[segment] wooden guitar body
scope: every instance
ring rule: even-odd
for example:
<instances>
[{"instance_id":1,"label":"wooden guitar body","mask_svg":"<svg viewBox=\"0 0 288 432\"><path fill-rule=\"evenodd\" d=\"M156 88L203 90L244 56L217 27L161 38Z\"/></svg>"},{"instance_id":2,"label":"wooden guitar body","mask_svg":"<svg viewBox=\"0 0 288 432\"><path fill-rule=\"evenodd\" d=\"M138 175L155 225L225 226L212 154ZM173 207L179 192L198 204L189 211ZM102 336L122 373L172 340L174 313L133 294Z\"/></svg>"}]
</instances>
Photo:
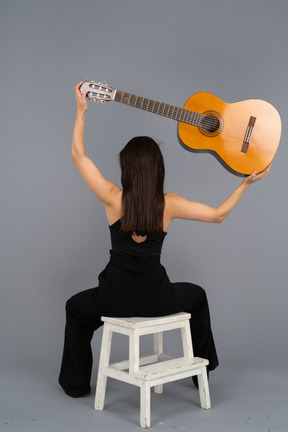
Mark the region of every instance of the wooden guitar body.
<instances>
[{"instance_id":1,"label":"wooden guitar body","mask_svg":"<svg viewBox=\"0 0 288 432\"><path fill-rule=\"evenodd\" d=\"M184 105L184 109L204 114L210 116L218 121L218 127L206 128L196 127L187 123L179 122L178 129L180 139L187 146L195 150L215 152L230 168L238 173L245 174L251 174L255 169L259 172L263 171L272 160L277 150L279 144L281 133L281 119L276 109L270 104L261 100L247 100L229 104L209 93L201 92L190 97ZM244 139L251 117L256 118L252 131L249 144L243 146Z\"/></svg>"}]
</instances>

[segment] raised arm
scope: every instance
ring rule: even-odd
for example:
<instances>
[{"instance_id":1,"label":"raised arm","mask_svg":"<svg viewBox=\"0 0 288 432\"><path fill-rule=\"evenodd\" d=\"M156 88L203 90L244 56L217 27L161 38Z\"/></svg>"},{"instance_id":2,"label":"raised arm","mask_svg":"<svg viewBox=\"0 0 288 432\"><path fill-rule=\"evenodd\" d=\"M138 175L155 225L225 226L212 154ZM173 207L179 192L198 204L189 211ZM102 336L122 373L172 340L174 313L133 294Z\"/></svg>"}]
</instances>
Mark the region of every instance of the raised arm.
<instances>
[{"instance_id":1,"label":"raised arm","mask_svg":"<svg viewBox=\"0 0 288 432\"><path fill-rule=\"evenodd\" d=\"M77 110L73 132L72 143L72 150L71 157L81 175L88 186L100 201L106 206L112 205L115 199L115 195L120 192L120 188L105 178L97 167L85 154L84 139L84 130L85 114L88 108L86 97L86 94L81 94L80 89L82 82L81 82L75 86L75 95L77 106Z\"/></svg>"},{"instance_id":2,"label":"raised arm","mask_svg":"<svg viewBox=\"0 0 288 432\"><path fill-rule=\"evenodd\" d=\"M245 177L241 184L236 189L223 203L216 207L210 207L204 204L192 201L190 201L175 194L167 194L166 199L166 203L167 214L170 220L177 218L189 220L194 220L213 223L221 223L233 210L247 188L252 184L261 179L269 173L271 165L271 163L265 170L260 173L254 172L249 176Z\"/></svg>"}]
</instances>

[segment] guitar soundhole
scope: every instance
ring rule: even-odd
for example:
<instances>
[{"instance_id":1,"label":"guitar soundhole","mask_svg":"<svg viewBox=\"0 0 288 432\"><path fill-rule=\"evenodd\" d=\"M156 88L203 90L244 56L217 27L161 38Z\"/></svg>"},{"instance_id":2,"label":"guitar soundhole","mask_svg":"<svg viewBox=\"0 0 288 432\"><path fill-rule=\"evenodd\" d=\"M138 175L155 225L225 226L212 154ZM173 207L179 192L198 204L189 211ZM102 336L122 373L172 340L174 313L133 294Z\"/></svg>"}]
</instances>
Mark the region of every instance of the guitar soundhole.
<instances>
[{"instance_id":1,"label":"guitar soundhole","mask_svg":"<svg viewBox=\"0 0 288 432\"><path fill-rule=\"evenodd\" d=\"M219 135L223 129L224 125L223 117L217 112L215 111L207 111L203 113L205 116L202 121L199 130L201 133L208 137L213 137Z\"/></svg>"},{"instance_id":2,"label":"guitar soundhole","mask_svg":"<svg viewBox=\"0 0 288 432\"><path fill-rule=\"evenodd\" d=\"M214 133L219 129L220 125L220 121L215 117L211 115L209 115L204 118L202 122L202 128L205 132L210 133Z\"/></svg>"}]
</instances>

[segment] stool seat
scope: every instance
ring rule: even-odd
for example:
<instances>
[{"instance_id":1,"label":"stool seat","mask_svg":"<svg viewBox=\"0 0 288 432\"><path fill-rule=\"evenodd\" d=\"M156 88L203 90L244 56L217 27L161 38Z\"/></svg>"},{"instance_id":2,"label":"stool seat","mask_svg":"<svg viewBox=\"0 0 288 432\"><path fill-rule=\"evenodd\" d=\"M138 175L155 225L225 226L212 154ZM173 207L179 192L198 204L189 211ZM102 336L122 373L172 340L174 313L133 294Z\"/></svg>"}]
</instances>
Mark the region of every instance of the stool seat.
<instances>
[{"instance_id":1,"label":"stool seat","mask_svg":"<svg viewBox=\"0 0 288 432\"><path fill-rule=\"evenodd\" d=\"M104 316L100 318L104 322L131 329L135 329L146 328L149 326L154 326L173 323L178 323L186 320L191 318L191 314L183 312L177 313L172 315L156 317L129 317L125 318L119 317L108 317ZM178 324L177 327L178 329Z\"/></svg>"},{"instance_id":2,"label":"stool seat","mask_svg":"<svg viewBox=\"0 0 288 432\"><path fill-rule=\"evenodd\" d=\"M191 314L183 312L176 314L158 317L131 317L125 318L105 317L101 318L104 324L95 399L95 410L103 410L106 388L107 376L140 387L140 426L144 428L150 428L150 389L154 386L154 392L161 394L163 390L163 384L196 375L198 376L200 401L201 407L207 409L211 407L206 367L209 363L207 359L194 357L189 321ZM110 364L110 355L113 332L129 336L129 359ZM183 356L176 358L163 353L163 332L177 329L181 329ZM140 336L154 334L154 353L144 357L140 357Z\"/></svg>"}]
</instances>

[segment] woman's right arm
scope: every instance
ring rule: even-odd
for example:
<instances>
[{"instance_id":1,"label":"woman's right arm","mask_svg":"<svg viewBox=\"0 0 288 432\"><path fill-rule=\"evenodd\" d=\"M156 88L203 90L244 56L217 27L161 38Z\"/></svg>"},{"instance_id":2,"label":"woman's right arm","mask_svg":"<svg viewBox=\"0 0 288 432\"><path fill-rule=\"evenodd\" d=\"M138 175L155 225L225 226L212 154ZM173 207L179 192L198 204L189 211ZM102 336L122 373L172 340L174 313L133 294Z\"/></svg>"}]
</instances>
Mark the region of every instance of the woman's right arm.
<instances>
[{"instance_id":1,"label":"woman's right arm","mask_svg":"<svg viewBox=\"0 0 288 432\"><path fill-rule=\"evenodd\" d=\"M81 175L88 186L100 201L106 206L113 205L115 198L115 194L119 193L120 191L119 187L105 178L91 159L86 156L84 144L84 132L85 114L88 108L88 106L85 94L81 94L80 89L82 82L75 86L75 95L77 106L77 110L73 132L71 157Z\"/></svg>"},{"instance_id":2,"label":"woman's right arm","mask_svg":"<svg viewBox=\"0 0 288 432\"><path fill-rule=\"evenodd\" d=\"M271 164L261 173L254 172L249 176L245 177L243 181L227 199L223 203L216 207L210 207L204 204L188 200L175 194L167 194L166 199L167 204L166 208L171 220L175 218L190 220L194 220L213 223L221 223L233 210L248 187L268 174L270 170Z\"/></svg>"}]
</instances>

